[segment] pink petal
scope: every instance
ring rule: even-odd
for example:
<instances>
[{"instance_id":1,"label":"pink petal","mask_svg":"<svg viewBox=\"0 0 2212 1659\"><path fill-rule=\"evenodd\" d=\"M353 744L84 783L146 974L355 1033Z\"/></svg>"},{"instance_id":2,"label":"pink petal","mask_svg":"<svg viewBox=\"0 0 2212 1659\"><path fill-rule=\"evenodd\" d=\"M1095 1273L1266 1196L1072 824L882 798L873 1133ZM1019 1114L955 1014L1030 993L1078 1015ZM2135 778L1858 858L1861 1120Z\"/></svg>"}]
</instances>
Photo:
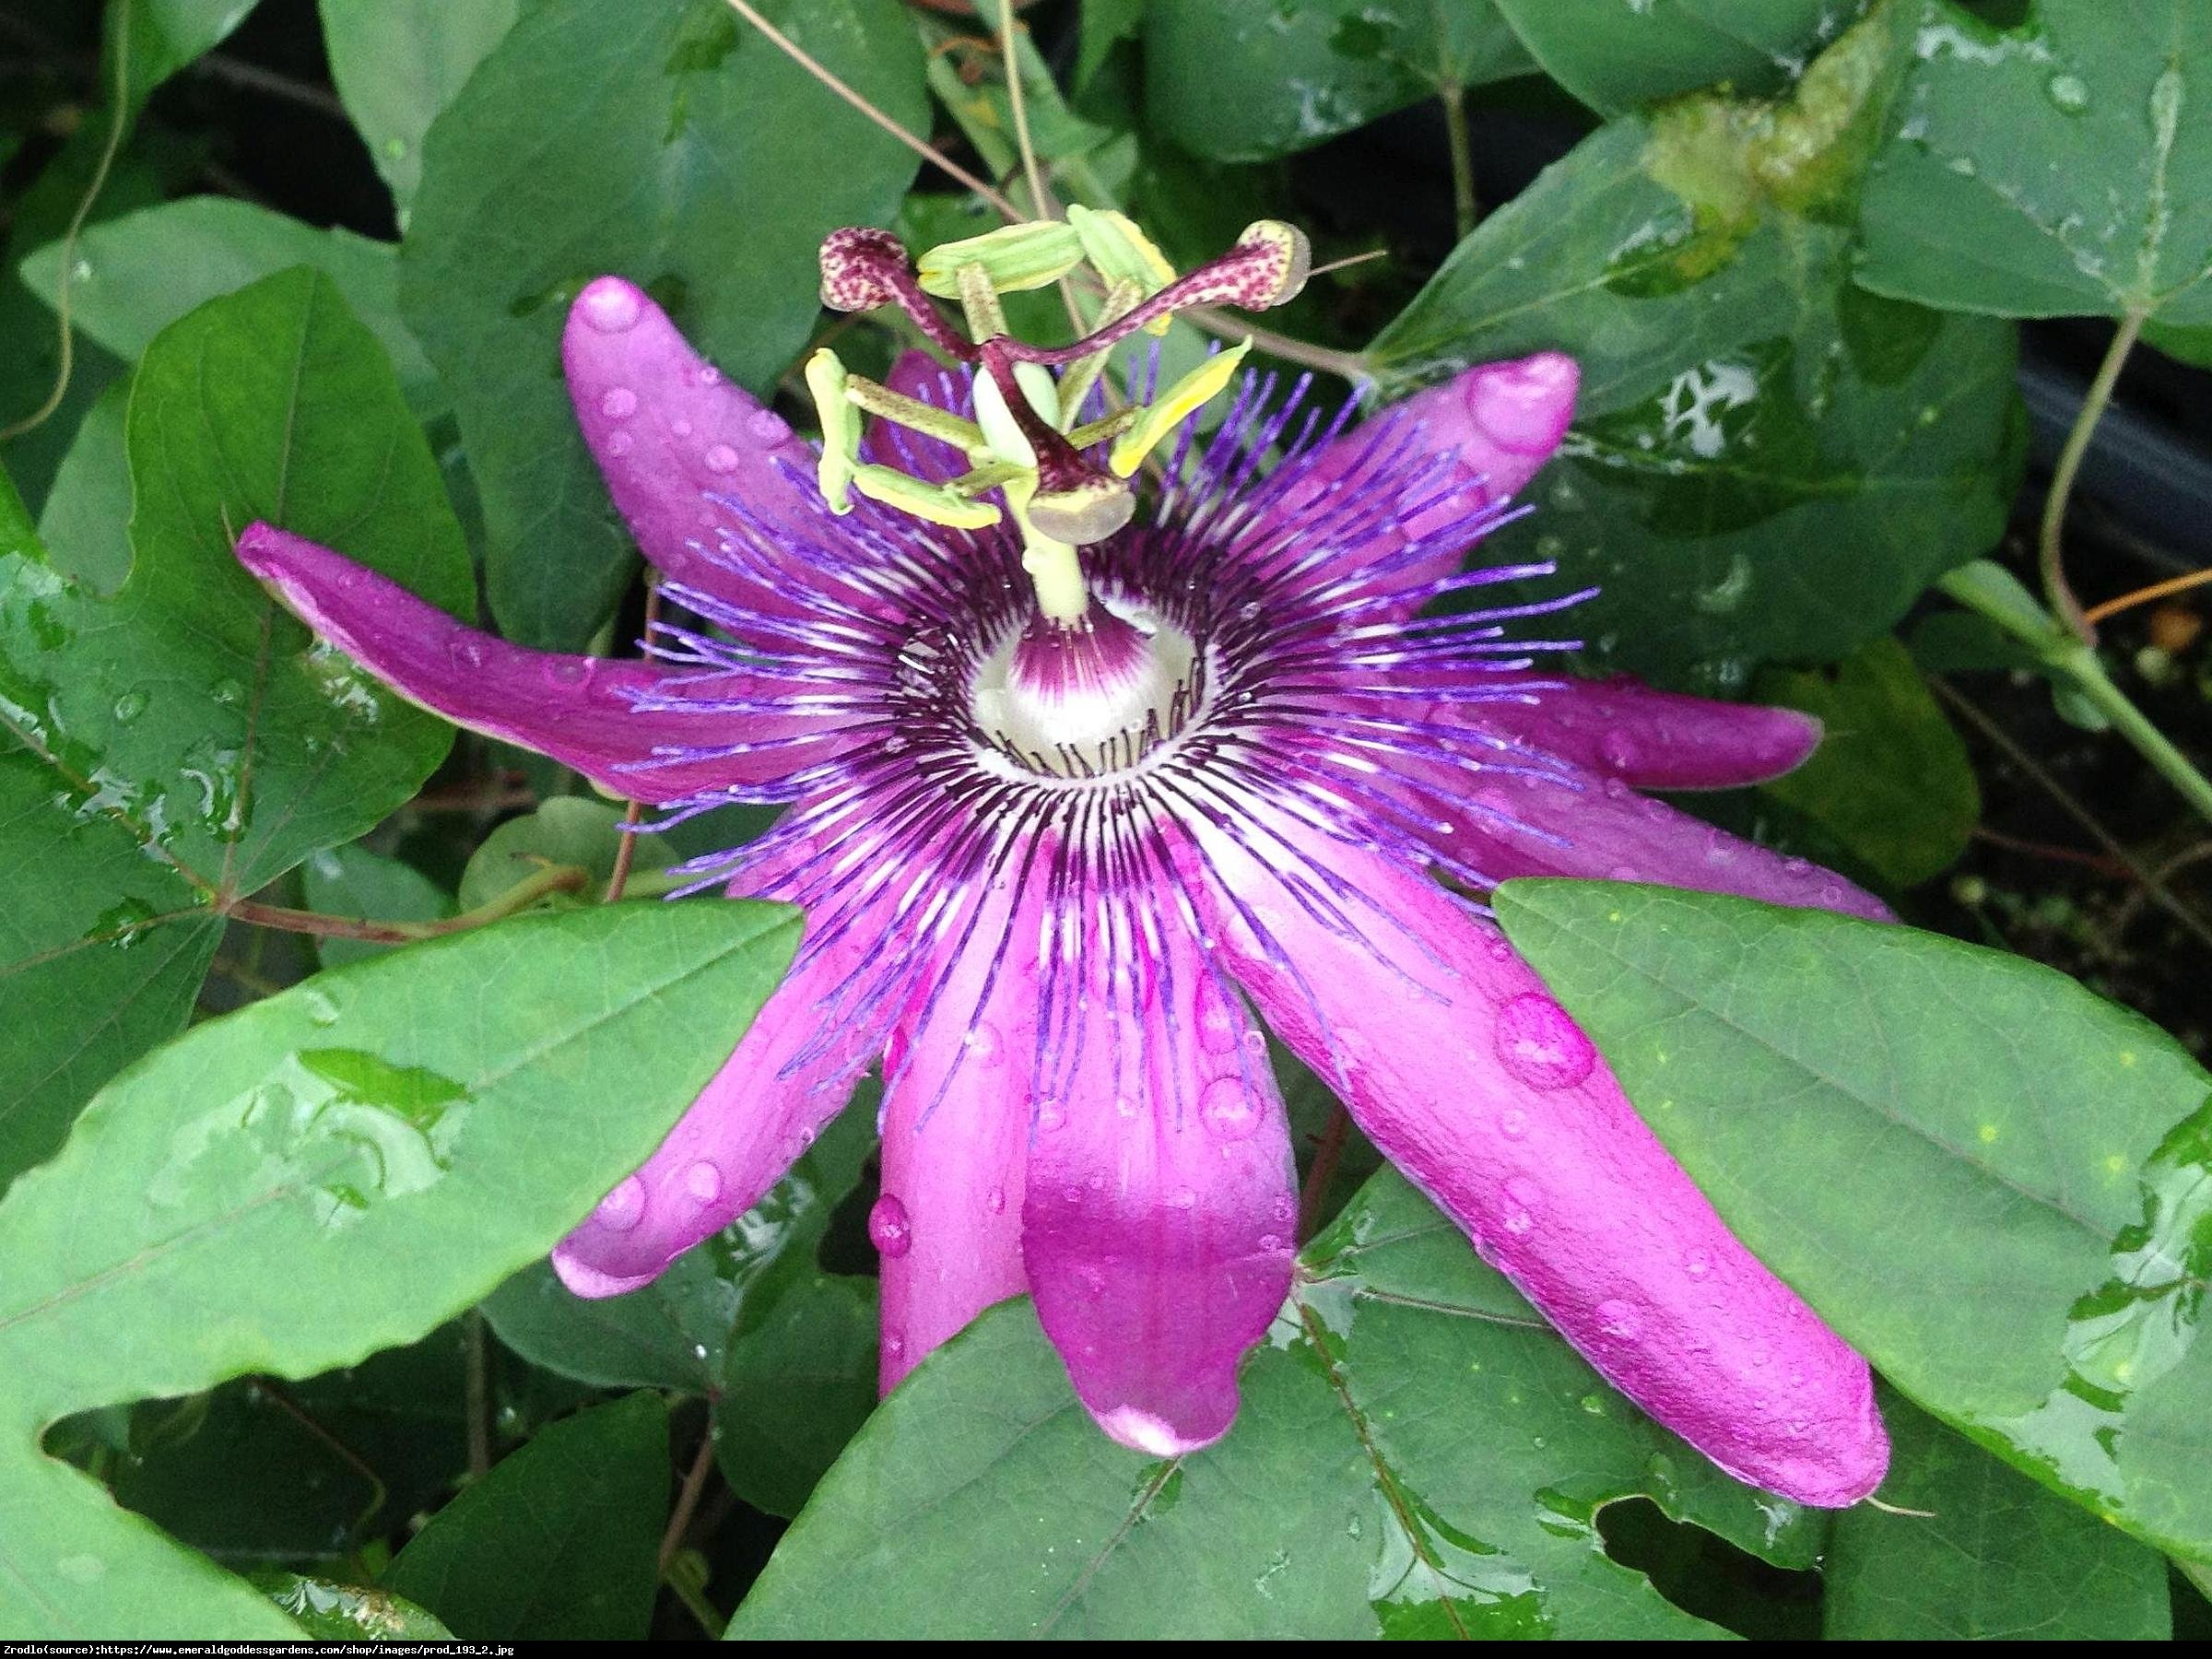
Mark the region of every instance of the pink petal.
<instances>
[{"instance_id":1,"label":"pink petal","mask_svg":"<svg viewBox=\"0 0 2212 1659\"><path fill-rule=\"evenodd\" d=\"M1029 1290L1021 1257L1021 1216L1028 1113L1022 1084L1037 1023L1034 906L1012 927L1003 898L954 936L964 941L940 986L924 992L895 1030L887 1053L881 1190L869 1227L881 1260L881 1386L887 1394L925 1356L986 1307Z\"/></svg>"},{"instance_id":2,"label":"pink petal","mask_svg":"<svg viewBox=\"0 0 2212 1659\"><path fill-rule=\"evenodd\" d=\"M771 585L738 575L707 558L720 526L735 526L733 513L713 504L711 496L736 497L769 525L818 524L815 452L782 419L696 354L664 312L640 288L618 276L602 276L583 288L571 308L563 336L562 358L580 428L642 554L671 580L782 614L788 608Z\"/></svg>"},{"instance_id":3,"label":"pink petal","mask_svg":"<svg viewBox=\"0 0 2212 1659\"><path fill-rule=\"evenodd\" d=\"M1022 1239L1038 1312L1087 1407L1110 1437L1155 1456L1174 1456L1218 1440L1236 1415L1238 1362L1263 1337L1290 1288L1296 1203L1287 1123L1263 1042L1187 933L1168 924L1158 959L1141 959L1123 972L1092 966L1087 1005L1075 1010L1072 1062L1047 1070L1030 1139Z\"/></svg>"},{"instance_id":4,"label":"pink petal","mask_svg":"<svg viewBox=\"0 0 2212 1659\"><path fill-rule=\"evenodd\" d=\"M1427 879L1335 842L1306 850L1340 879L1317 917L1241 842L1200 827L1223 897L1215 900L1220 949L1275 1030L1339 1092L1361 1127L1615 1386L1735 1477L1810 1505L1848 1506L1877 1487L1888 1457L1865 1363L1738 1242L1629 1103L1594 1047L1500 935Z\"/></svg>"},{"instance_id":5,"label":"pink petal","mask_svg":"<svg viewBox=\"0 0 2212 1659\"><path fill-rule=\"evenodd\" d=\"M1520 359L1474 367L1386 410L1317 452L1276 512L1294 513L1313 501L1328 486L1350 474L1382 445L1411 442L1419 453L1448 453L1456 464L1455 478L1484 500L1501 503L1519 492L1558 449L1571 418L1580 371L1571 357L1547 351ZM1465 549L1455 546L1372 578L1365 586L1375 594L1410 591L1418 606L1425 587L1461 570ZM1397 532L1382 531L1370 540L1379 557L1465 514L1468 503L1463 498L1404 518ZM1426 500L1441 488L1431 480L1419 492Z\"/></svg>"},{"instance_id":6,"label":"pink petal","mask_svg":"<svg viewBox=\"0 0 2212 1659\"><path fill-rule=\"evenodd\" d=\"M1850 881L1800 857L1784 857L1631 791L1623 781L1584 775L1567 782L1504 771L1472 773L1430 762L1407 764L1392 782L1434 818L1459 860L1494 880L1530 876L1559 876L1641 882L1739 896L1798 908L1819 908L1877 921L1895 920L1887 904Z\"/></svg>"},{"instance_id":7,"label":"pink petal","mask_svg":"<svg viewBox=\"0 0 2212 1659\"><path fill-rule=\"evenodd\" d=\"M1654 690L1623 676L1601 681L1533 675L1488 676L1478 682L1486 692L1510 693L1524 686L1527 701L1490 699L1442 702L1425 713L1430 720L1487 732L1565 759L1599 776L1614 776L1638 790L1711 790L1748 786L1784 774L1809 758L1823 735L1819 720L1794 710L1724 702Z\"/></svg>"},{"instance_id":8,"label":"pink petal","mask_svg":"<svg viewBox=\"0 0 2212 1659\"><path fill-rule=\"evenodd\" d=\"M804 940L794 968L763 1006L729 1059L645 1165L618 1185L553 1252L552 1264L563 1282L581 1297L620 1295L652 1282L679 1255L749 1210L846 1103L853 1085L877 1052L875 1033L834 1021L834 1035L825 1036L825 1004L876 958L887 916L881 908L837 932ZM747 892L767 885L764 877L747 877ZM807 931L814 935L819 918L809 914Z\"/></svg>"},{"instance_id":9,"label":"pink petal","mask_svg":"<svg viewBox=\"0 0 2212 1659\"><path fill-rule=\"evenodd\" d=\"M971 469L967 454L943 441L877 420L872 422L865 444L867 458L933 482L949 481ZM970 406L963 382L924 352L911 349L901 353L885 381L890 390L966 418Z\"/></svg>"},{"instance_id":10,"label":"pink petal","mask_svg":"<svg viewBox=\"0 0 2212 1659\"><path fill-rule=\"evenodd\" d=\"M616 795L663 805L719 785L759 782L789 775L827 758L845 744L823 718L640 710L633 700L680 687L696 695L771 700L785 683L742 674L672 670L656 664L566 655L523 649L462 624L389 580L328 549L258 522L238 538L237 556L321 637L340 648L404 697L464 726L547 754ZM656 749L740 747L740 752L652 765Z\"/></svg>"}]
</instances>

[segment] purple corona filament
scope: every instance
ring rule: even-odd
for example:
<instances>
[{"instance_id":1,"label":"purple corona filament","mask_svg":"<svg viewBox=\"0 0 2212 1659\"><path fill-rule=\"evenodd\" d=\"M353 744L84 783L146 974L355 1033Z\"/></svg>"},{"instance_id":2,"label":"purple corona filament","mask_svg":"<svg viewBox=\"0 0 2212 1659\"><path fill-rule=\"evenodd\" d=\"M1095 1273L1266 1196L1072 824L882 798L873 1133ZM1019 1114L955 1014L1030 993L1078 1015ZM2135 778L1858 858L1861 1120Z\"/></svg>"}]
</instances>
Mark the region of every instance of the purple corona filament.
<instances>
[{"instance_id":1,"label":"purple corona filament","mask_svg":"<svg viewBox=\"0 0 2212 1659\"><path fill-rule=\"evenodd\" d=\"M694 884L804 906L806 934L794 969L678 1127L555 1253L563 1280L587 1297L631 1291L755 1204L882 1058L882 1193L868 1225L882 1261L882 1381L888 1389L986 1304L1028 1292L1083 1402L1110 1436L1159 1456L1200 1448L1230 1429L1241 1360L1290 1289L1297 1206L1289 1133L1254 1014L1339 1093L1361 1128L1617 1387L1737 1477L1810 1504L1849 1504L1875 1488L1888 1455L1865 1364L1735 1239L1639 1118L1596 1051L1467 896L1512 876L1624 877L1882 917L1880 903L1835 877L1731 837L1634 792L1746 785L1796 765L1819 737L1806 716L1572 679L1536 665L1571 595L1482 609L1483 585L1546 570L1462 568L1564 434L1578 375L1559 354L1477 368L1357 427L1247 379L1211 437L1184 430L1128 526L1081 548L1090 613L1080 627L1042 627L1015 525L950 528L865 499L833 517L815 487L817 452L696 356L639 288L609 276L578 297L563 348L580 424L641 547L697 624L657 629L641 662L539 654L476 632L338 555L257 524L239 556L314 628L412 699L682 818L733 801L789 804L762 839L685 867ZM909 300L906 257L857 232L824 264L853 303ZM877 424L863 452L926 481L966 469L950 443ZM889 388L964 417L970 382L910 356ZM989 369L941 318L947 353Z\"/></svg>"}]
</instances>

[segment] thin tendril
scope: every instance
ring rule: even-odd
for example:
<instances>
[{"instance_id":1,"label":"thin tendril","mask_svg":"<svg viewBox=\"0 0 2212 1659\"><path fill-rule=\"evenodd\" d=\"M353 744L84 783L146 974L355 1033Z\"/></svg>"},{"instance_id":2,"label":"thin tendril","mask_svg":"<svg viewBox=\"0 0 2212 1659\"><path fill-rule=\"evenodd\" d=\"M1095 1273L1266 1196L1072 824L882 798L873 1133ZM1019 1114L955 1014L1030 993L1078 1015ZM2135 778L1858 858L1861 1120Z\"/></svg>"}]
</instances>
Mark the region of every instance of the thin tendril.
<instances>
[{"instance_id":1,"label":"thin tendril","mask_svg":"<svg viewBox=\"0 0 2212 1659\"><path fill-rule=\"evenodd\" d=\"M73 373L72 288L76 246L88 215L105 187L128 123L130 14L127 9L117 14L120 19L116 34L114 105L108 136L89 182L73 215L63 239L56 301L59 333L59 351L55 382L47 398L29 416L0 429L0 441L11 441L37 428L53 416L65 399Z\"/></svg>"}]
</instances>

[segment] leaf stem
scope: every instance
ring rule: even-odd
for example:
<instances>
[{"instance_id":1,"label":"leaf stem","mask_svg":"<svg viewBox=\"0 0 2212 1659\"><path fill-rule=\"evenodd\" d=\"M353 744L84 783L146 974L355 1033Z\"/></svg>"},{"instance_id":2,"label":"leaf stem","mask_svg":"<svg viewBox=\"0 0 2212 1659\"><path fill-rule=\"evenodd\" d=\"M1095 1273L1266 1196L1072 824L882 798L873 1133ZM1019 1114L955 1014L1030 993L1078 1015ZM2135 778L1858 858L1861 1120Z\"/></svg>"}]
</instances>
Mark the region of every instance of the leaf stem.
<instances>
[{"instance_id":1,"label":"leaf stem","mask_svg":"<svg viewBox=\"0 0 2212 1659\"><path fill-rule=\"evenodd\" d=\"M714 1434L711 1419L691 1464L686 1474L658 1549L658 1572L666 1578L714 1467Z\"/></svg>"},{"instance_id":2,"label":"leaf stem","mask_svg":"<svg viewBox=\"0 0 2212 1659\"><path fill-rule=\"evenodd\" d=\"M491 1470L490 1414L487 1322L481 1309L475 1309L466 1316L465 1366L465 1403L467 1467L472 1477L480 1477Z\"/></svg>"},{"instance_id":3,"label":"leaf stem","mask_svg":"<svg viewBox=\"0 0 2212 1659\"><path fill-rule=\"evenodd\" d=\"M2093 627L2113 616L2136 607L2212 582L2212 567L2156 582L2099 604L2085 612L2084 620Z\"/></svg>"},{"instance_id":4,"label":"leaf stem","mask_svg":"<svg viewBox=\"0 0 2212 1659\"><path fill-rule=\"evenodd\" d=\"M231 919L258 926L323 937L345 938L388 944L404 944L463 932L507 918L552 893L578 891L590 882L590 872L577 866L553 865L542 869L492 900L454 917L430 922L375 921L359 920L239 900L220 909Z\"/></svg>"},{"instance_id":5,"label":"leaf stem","mask_svg":"<svg viewBox=\"0 0 2212 1659\"><path fill-rule=\"evenodd\" d=\"M2122 371L2147 320L2147 311L2134 308L2123 315L2059 456L2042 516L2039 542L2039 567L2046 601L2079 641L2088 646L2096 643L2095 629L2078 603L2065 579L2063 561L2063 532L2070 499L2080 466L2100 418L2110 404Z\"/></svg>"},{"instance_id":6,"label":"leaf stem","mask_svg":"<svg viewBox=\"0 0 2212 1659\"><path fill-rule=\"evenodd\" d=\"M602 900L606 904L621 900L629 879L637 847L637 825L641 821L642 803L632 798L627 805L615 861ZM643 608L642 632L649 646L658 624L660 605L659 582L649 576Z\"/></svg>"},{"instance_id":7,"label":"leaf stem","mask_svg":"<svg viewBox=\"0 0 2212 1659\"><path fill-rule=\"evenodd\" d=\"M1018 53L1012 0L999 0L999 30L1001 55L1006 76L1009 107L1018 153L1025 172L1034 213L1050 217L1052 210L1028 122L1020 62Z\"/></svg>"},{"instance_id":8,"label":"leaf stem","mask_svg":"<svg viewBox=\"0 0 2212 1659\"><path fill-rule=\"evenodd\" d=\"M1455 79L1439 88L1443 110L1453 193L1455 228L1458 238L1463 241L1476 229L1478 212L1471 140L1463 87Z\"/></svg>"}]
</instances>

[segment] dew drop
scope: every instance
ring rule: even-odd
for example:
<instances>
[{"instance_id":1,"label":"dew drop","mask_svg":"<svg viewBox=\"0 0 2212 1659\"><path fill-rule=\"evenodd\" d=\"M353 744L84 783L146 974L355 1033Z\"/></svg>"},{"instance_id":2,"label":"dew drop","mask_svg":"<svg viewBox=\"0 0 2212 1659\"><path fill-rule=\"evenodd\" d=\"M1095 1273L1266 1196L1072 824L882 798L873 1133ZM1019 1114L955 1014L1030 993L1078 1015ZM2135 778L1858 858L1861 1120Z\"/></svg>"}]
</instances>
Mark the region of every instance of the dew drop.
<instances>
[{"instance_id":1,"label":"dew drop","mask_svg":"<svg viewBox=\"0 0 2212 1659\"><path fill-rule=\"evenodd\" d=\"M1598 1302L1595 1312L1601 1335L1620 1340L1631 1340L1641 1333L1641 1318L1634 1305L1627 1300L1615 1298Z\"/></svg>"},{"instance_id":2,"label":"dew drop","mask_svg":"<svg viewBox=\"0 0 2212 1659\"><path fill-rule=\"evenodd\" d=\"M579 308L586 323L596 331L605 334L623 333L635 326L641 314L641 300L639 291L627 283L609 280L592 284L580 297Z\"/></svg>"},{"instance_id":3,"label":"dew drop","mask_svg":"<svg viewBox=\"0 0 2212 1659\"><path fill-rule=\"evenodd\" d=\"M1605 763L1617 771L1627 771L1636 765L1640 758L1640 752L1634 738L1626 731L1616 729L1606 733L1600 741L1599 753Z\"/></svg>"},{"instance_id":4,"label":"dew drop","mask_svg":"<svg viewBox=\"0 0 2212 1659\"><path fill-rule=\"evenodd\" d=\"M1703 1278L1710 1273L1712 1265L1709 1255L1701 1251L1691 1252L1685 1261L1685 1271L1692 1278Z\"/></svg>"},{"instance_id":5,"label":"dew drop","mask_svg":"<svg viewBox=\"0 0 2212 1659\"><path fill-rule=\"evenodd\" d=\"M627 387L615 387L606 392L600 399L599 406L603 415L611 419L626 419L636 412L639 403L638 395Z\"/></svg>"},{"instance_id":6,"label":"dew drop","mask_svg":"<svg viewBox=\"0 0 2212 1659\"><path fill-rule=\"evenodd\" d=\"M113 707L113 717L118 724L127 724L139 718L148 705L149 699L145 691L134 689L118 698Z\"/></svg>"},{"instance_id":7,"label":"dew drop","mask_svg":"<svg viewBox=\"0 0 2212 1659\"><path fill-rule=\"evenodd\" d=\"M709 1161L701 1160L691 1165L685 1175L685 1186L691 1197L701 1205L712 1203L722 1193L723 1178L719 1167Z\"/></svg>"},{"instance_id":8,"label":"dew drop","mask_svg":"<svg viewBox=\"0 0 2212 1659\"><path fill-rule=\"evenodd\" d=\"M1175 1188L1169 1195L1168 1202L1171 1207L1185 1210L1194 1208L1197 1202L1197 1195L1194 1188L1186 1186Z\"/></svg>"},{"instance_id":9,"label":"dew drop","mask_svg":"<svg viewBox=\"0 0 2212 1659\"><path fill-rule=\"evenodd\" d=\"M1528 1131L1528 1118L1526 1112L1517 1108L1512 1108L1501 1112L1498 1121L1500 1133L1507 1138L1517 1140L1525 1137Z\"/></svg>"},{"instance_id":10,"label":"dew drop","mask_svg":"<svg viewBox=\"0 0 2212 1659\"><path fill-rule=\"evenodd\" d=\"M1237 1016L1224 1001L1213 1000L1201 1012L1198 1028L1200 1044L1207 1053L1219 1053L1227 1052L1234 1046L1241 1034Z\"/></svg>"},{"instance_id":11,"label":"dew drop","mask_svg":"<svg viewBox=\"0 0 2212 1659\"><path fill-rule=\"evenodd\" d=\"M994 1186L989 1189L986 1197L986 1206L989 1213L994 1215L1004 1214L1006 1204L1006 1194L1002 1187Z\"/></svg>"},{"instance_id":12,"label":"dew drop","mask_svg":"<svg viewBox=\"0 0 2212 1659\"><path fill-rule=\"evenodd\" d=\"M1057 1131L1065 1125L1067 1117L1065 1110L1056 1100L1048 1098L1039 1102L1036 1116L1037 1125L1041 1131L1048 1133Z\"/></svg>"},{"instance_id":13,"label":"dew drop","mask_svg":"<svg viewBox=\"0 0 2212 1659\"><path fill-rule=\"evenodd\" d=\"M547 654L541 665L541 675L548 684L566 688L580 686L591 677L594 666L590 659L557 654Z\"/></svg>"},{"instance_id":14,"label":"dew drop","mask_svg":"<svg viewBox=\"0 0 2212 1659\"><path fill-rule=\"evenodd\" d=\"M885 1359L895 1361L903 1356L906 1345L903 1334L896 1330L888 1330L883 1333L881 1343Z\"/></svg>"},{"instance_id":15,"label":"dew drop","mask_svg":"<svg viewBox=\"0 0 2212 1659\"><path fill-rule=\"evenodd\" d=\"M1201 1121L1218 1139L1239 1142L1251 1136L1259 1126L1261 1114L1257 1101L1247 1092L1240 1077L1227 1077L1215 1079L1203 1092L1199 1109Z\"/></svg>"},{"instance_id":16,"label":"dew drop","mask_svg":"<svg viewBox=\"0 0 2212 1659\"><path fill-rule=\"evenodd\" d=\"M2051 103L2064 113L2076 114L2083 112L2090 103L2090 92L2087 84L2080 76L2068 73L2053 75L2046 84L2046 92Z\"/></svg>"},{"instance_id":17,"label":"dew drop","mask_svg":"<svg viewBox=\"0 0 2212 1659\"><path fill-rule=\"evenodd\" d=\"M739 465L740 458L736 450L728 444L715 444L706 451L703 458L705 466L713 473L724 475L734 473Z\"/></svg>"},{"instance_id":18,"label":"dew drop","mask_svg":"<svg viewBox=\"0 0 2212 1659\"><path fill-rule=\"evenodd\" d=\"M1734 862L1737 853L1737 844L1733 837L1724 830L1714 829L1707 830L1705 854L1707 862L1713 865L1724 865Z\"/></svg>"},{"instance_id":19,"label":"dew drop","mask_svg":"<svg viewBox=\"0 0 2212 1659\"><path fill-rule=\"evenodd\" d=\"M1116 1116L1125 1121L1135 1120L1138 1115L1139 1112L1138 1104L1134 1098L1127 1096L1117 1096L1114 1102L1114 1110Z\"/></svg>"},{"instance_id":20,"label":"dew drop","mask_svg":"<svg viewBox=\"0 0 2212 1659\"><path fill-rule=\"evenodd\" d=\"M627 430L618 429L608 434L602 441L601 448L609 456L618 458L628 455L634 449L634 436Z\"/></svg>"},{"instance_id":21,"label":"dew drop","mask_svg":"<svg viewBox=\"0 0 2212 1659\"><path fill-rule=\"evenodd\" d=\"M877 1199L868 1215L867 1230L871 1241L883 1256L895 1259L905 1255L912 1247L912 1230L910 1217L902 1200L887 1192ZM1003 1194L996 1194L999 1203L1003 1206Z\"/></svg>"},{"instance_id":22,"label":"dew drop","mask_svg":"<svg viewBox=\"0 0 2212 1659\"><path fill-rule=\"evenodd\" d=\"M612 1230L626 1231L634 1228L641 1218L645 1206L645 1189L642 1182L636 1174L626 1178L606 1195L595 1209L593 1218Z\"/></svg>"},{"instance_id":23,"label":"dew drop","mask_svg":"<svg viewBox=\"0 0 2212 1659\"><path fill-rule=\"evenodd\" d=\"M211 699L220 706L234 707L244 701L245 688L242 683L235 678L227 677L215 682L210 691Z\"/></svg>"},{"instance_id":24,"label":"dew drop","mask_svg":"<svg viewBox=\"0 0 2212 1659\"><path fill-rule=\"evenodd\" d=\"M997 1061L1002 1052L1001 1039L994 1028L988 1024L980 1024L965 1033L962 1039L962 1045L968 1055L980 1065L988 1065Z\"/></svg>"},{"instance_id":25,"label":"dew drop","mask_svg":"<svg viewBox=\"0 0 2212 1659\"><path fill-rule=\"evenodd\" d=\"M449 641L448 652L450 660L457 666L473 669L481 667L486 660L487 653L484 641L469 633L459 633Z\"/></svg>"},{"instance_id":26,"label":"dew drop","mask_svg":"<svg viewBox=\"0 0 2212 1659\"><path fill-rule=\"evenodd\" d=\"M1494 1032L1494 1051L1509 1073L1530 1088L1547 1090L1574 1087L1587 1078L1595 1065L1596 1053L1592 1043L1558 1004L1540 993L1529 992L1512 998L1500 1008Z\"/></svg>"},{"instance_id":27,"label":"dew drop","mask_svg":"<svg viewBox=\"0 0 2212 1659\"><path fill-rule=\"evenodd\" d=\"M690 420L678 418L673 422L670 429L674 436L679 439L688 438L692 435L694 429Z\"/></svg>"},{"instance_id":28,"label":"dew drop","mask_svg":"<svg viewBox=\"0 0 2212 1659\"><path fill-rule=\"evenodd\" d=\"M788 423L772 410L764 407L756 411L750 418L749 426L752 435L764 444L779 443L791 436L791 429Z\"/></svg>"},{"instance_id":29,"label":"dew drop","mask_svg":"<svg viewBox=\"0 0 2212 1659\"><path fill-rule=\"evenodd\" d=\"M710 364L701 367L696 376L697 383L702 386L714 386L721 383L724 377L718 369Z\"/></svg>"},{"instance_id":30,"label":"dew drop","mask_svg":"<svg viewBox=\"0 0 2212 1659\"><path fill-rule=\"evenodd\" d=\"M1813 866L1809 861L1800 856L1792 856L1784 860L1782 865L1783 873L1794 879L1803 879L1811 873Z\"/></svg>"}]
</instances>

